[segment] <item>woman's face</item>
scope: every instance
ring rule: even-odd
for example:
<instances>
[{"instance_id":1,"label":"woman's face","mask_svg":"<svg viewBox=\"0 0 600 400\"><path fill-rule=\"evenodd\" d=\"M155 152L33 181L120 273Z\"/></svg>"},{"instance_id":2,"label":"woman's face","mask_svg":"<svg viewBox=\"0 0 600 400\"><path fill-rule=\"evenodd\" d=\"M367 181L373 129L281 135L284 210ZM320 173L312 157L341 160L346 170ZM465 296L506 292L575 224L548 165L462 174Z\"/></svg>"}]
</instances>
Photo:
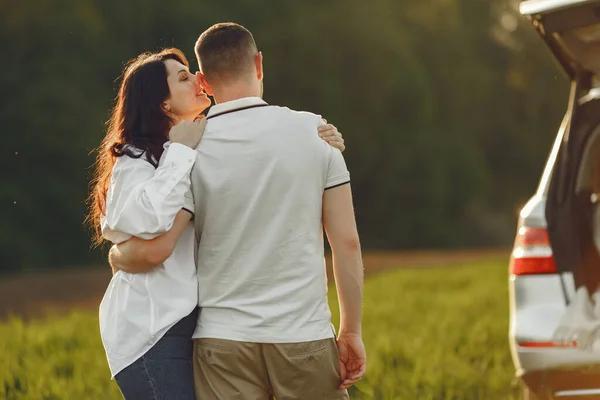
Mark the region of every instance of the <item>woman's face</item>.
<instances>
[{"instance_id":1,"label":"woman's face","mask_svg":"<svg viewBox=\"0 0 600 400\"><path fill-rule=\"evenodd\" d=\"M168 59L164 61L167 71L167 80L170 93L170 97L165 101L163 105L166 110L181 119L189 120L193 120L203 111L212 104L211 103L201 84L194 75L190 73L188 67L173 59Z\"/></svg>"}]
</instances>

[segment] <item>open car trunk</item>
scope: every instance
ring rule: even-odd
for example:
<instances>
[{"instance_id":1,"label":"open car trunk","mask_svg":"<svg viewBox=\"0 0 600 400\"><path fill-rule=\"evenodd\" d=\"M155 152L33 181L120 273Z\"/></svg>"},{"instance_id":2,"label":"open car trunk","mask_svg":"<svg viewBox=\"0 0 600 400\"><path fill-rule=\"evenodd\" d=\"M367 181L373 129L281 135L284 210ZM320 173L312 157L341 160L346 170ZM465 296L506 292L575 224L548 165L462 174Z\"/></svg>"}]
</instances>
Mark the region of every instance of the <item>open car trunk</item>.
<instances>
[{"instance_id":1,"label":"open car trunk","mask_svg":"<svg viewBox=\"0 0 600 400\"><path fill-rule=\"evenodd\" d=\"M591 83L584 80L594 78L600 71L600 0L530 0L521 3L520 10L522 14L527 15L571 80L582 80L581 85L590 87Z\"/></svg>"},{"instance_id":2,"label":"open car trunk","mask_svg":"<svg viewBox=\"0 0 600 400\"><path fill-rule=\"evenodd\" d=\"M568 125L561 144L553 171L547 198L546 215L549 236L558 272L573 272L576 289L586 286L591 294L600 286L600 247L596 248L596 242L600 243L600 221L600 215L595 214L600 186L600 89L594 87L600 86L600 0L529 0L520 4L521 13L528 16L571 82L571 87L567 113Z\"/></svg>"},{"instance_id":3,"label":"open car trunk","mask_svg":"<svg viewBox=\"0 0 600 400\"><path fill-rule=\"evenodd\" d=\"M548 232L557 267L560 272L572 272L576 290L585 286L591 295L600 287L600 248L595 247L596 238L600 233L600 220L596 218L597 196L600 190L600 100L595 99L574 108L570 130L563 143L559 152L550 184L546 206L546 217L548 225Z\"/></svg>"}]
</instances>

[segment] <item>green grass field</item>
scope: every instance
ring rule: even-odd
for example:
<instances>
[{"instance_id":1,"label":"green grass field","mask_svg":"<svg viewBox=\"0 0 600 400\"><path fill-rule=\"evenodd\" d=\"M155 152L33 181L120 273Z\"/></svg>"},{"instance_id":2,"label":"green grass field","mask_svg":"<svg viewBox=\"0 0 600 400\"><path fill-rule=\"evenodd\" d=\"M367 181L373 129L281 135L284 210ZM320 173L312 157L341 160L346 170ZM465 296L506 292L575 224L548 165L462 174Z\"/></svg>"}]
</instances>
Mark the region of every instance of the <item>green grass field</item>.
<instances>
[{"instance_id":1,"label":"green grass field","mask_svg":"<svg viewBox=\"0 0 600 400\"><path fill-rule=\"evenodd\" d=\"M507 344L508 320L506 259L452 268L402 269L370 277L365 284L364 337L368 353L368 371L365 379L351 389L351 399L405 399L416 400L439 399L476 400L519 399L519 391L513 380L514 372ZM50 317L25 323L17 318L0 324L0 400L41 399L49 400L120 399L119 390L110 378L99 336L96 311L73 313L67 316ZM334 321L338 321L335 291L330 290Z\"/></svg>"}]
</instances>

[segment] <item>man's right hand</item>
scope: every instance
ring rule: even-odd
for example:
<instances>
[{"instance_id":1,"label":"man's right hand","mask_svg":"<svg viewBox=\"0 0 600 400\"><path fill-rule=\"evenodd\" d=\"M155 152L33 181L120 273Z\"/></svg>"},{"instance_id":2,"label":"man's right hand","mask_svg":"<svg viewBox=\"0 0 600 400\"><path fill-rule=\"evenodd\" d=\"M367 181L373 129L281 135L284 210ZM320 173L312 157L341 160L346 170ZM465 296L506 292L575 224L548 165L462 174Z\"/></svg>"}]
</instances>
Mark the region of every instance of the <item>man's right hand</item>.
<instances>
[{"instance_id":1,"label":"man's right hand","mask_svg":"<svg viewBox=\"0 0 600 400\"><path fill-rule=\"evenodd\" d=\"M185 120L181 120L170 129L169 136L171 143L179 143L194 149L197 147L203 135L207 121L205 117L194 121Z\"/></svg>"},{"instance_id":2,"label":"man's right hand","mask_svg":"<svg viewBox=\"0 0 600 400\"><path fill-rule=\"evenodd\" d=\"M341 383L339 389L346 389L362 379L366 372L366 351L360 334L344 333L342 331L337 339L338 354L339 353Z\"/></svg>"}]
</instances>

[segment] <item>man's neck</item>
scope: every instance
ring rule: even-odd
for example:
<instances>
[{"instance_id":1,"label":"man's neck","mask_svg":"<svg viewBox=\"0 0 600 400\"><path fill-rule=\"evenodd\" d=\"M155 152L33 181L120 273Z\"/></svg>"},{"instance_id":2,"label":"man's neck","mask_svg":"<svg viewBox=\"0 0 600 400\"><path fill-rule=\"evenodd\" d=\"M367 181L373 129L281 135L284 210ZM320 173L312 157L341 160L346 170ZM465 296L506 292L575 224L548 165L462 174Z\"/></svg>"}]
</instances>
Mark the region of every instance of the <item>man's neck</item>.
<instances>
[{"instance_id":1,"label":"man's neck","mask_svg":"<svg viewBox=\"0 0 600 400\"><path fill-rule=\"evenodd\" d=\"M213 96L216 104L223 103L249 97L261 97L260 89L255 89L244 83L239 83L237 84L233 84L213 89Z\"/></svg>"}]
</instances>

